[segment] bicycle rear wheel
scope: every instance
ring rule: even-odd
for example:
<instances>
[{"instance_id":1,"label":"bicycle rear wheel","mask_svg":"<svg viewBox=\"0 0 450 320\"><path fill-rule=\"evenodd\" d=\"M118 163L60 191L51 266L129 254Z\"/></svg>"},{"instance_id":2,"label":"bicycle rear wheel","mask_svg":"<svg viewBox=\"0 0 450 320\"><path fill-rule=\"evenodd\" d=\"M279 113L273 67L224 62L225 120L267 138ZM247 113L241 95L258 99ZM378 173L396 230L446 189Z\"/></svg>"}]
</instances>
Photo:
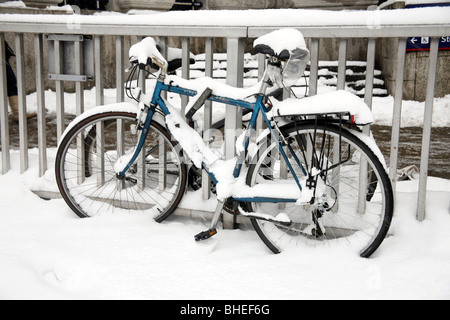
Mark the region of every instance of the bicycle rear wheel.
<instances>
[{"instance_id":1,"label":"bicycle rear wheel","mask_svg":"<svg viewBox=\"0 0 450 320\"><path fill-rule=\"evenodd\" d=\"M350 247L362 257L369 257L380 245L387 234L393 214L393 196L390 181L381 162L371 149L355 135L343 128L328 124L304 123L296 125L290 125L280 129L302 166L299 166L295 158L286 150L296 175L300 177L304 176L303 169L314 175L309 184L314 186L311 201L307 203L251 203L246 207L248 211L273 215L274 217L281 213L287 214L292 223L288 226L262 220L252 219L252 223L261 239L276 254L290 247L303 246L338 246L345 245ZM292 183L292 188L297 188L293 175L281 157L275 142L259 149L259 155L252 163L247 174L247 185L252 186L260 184ZM303 192L308 192L308 187L304 186ZM303 177L303 183L308 178Z\"/></svg>"},{"instance_id":2,"label":"bicycle rear wheel","mask_svg":"<svg viewBox=\"0 0 450 320\"><path fill-rule=\"evenodd\" d=\"M76 214L82 218L121 212L142 212L152 216L156 221L160 222L167 218L175 209L179 203L185 191L187 174L179 146L173 143L167 131L156 122L152 122L141 154L128 171L125 179L118 179L114 167L120 156L132 153L140 136L137 127L136 114L131 112L107 112L93 115L82 120L73 127L64 137L58 149L55 166L57 183L61 194L65 201Z\"/></svg>"}]
</instances>

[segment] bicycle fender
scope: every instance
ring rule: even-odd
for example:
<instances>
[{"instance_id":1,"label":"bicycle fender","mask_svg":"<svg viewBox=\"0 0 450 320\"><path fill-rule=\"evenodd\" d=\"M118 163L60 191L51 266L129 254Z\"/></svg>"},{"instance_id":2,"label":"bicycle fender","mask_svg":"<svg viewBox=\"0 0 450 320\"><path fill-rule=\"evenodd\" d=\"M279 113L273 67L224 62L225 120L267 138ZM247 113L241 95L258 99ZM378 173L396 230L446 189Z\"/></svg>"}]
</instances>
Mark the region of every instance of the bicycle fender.
<instances>
[{"instance_id":1,"label":"bicycle fender","mask_svg":"<svg viewBox=\"0 0 450 320\"><path fill-rule=\"evenodd\" d=\"M373 137L372 133L371 131L369 136L359 131L347 128L344 127L343 129L349 132L355 136L367 145L378 159L383 166L386 172L388 172L388 168L384 157L381 151Z\"/></svg>"}]
</instances>

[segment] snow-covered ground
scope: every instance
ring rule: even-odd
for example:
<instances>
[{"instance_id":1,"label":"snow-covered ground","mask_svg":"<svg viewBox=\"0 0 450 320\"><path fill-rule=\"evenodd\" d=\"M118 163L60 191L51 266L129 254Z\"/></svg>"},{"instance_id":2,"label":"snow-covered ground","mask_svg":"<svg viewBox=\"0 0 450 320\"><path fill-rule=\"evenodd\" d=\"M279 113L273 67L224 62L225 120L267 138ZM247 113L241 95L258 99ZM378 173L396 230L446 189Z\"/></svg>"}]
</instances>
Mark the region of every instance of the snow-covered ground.
<instances>
[{"instance_id":1,"label":"snow-covered ground","mask_svg":"<svg viewBox=\"0 0 450 320\"><path fill-rule=\"evenodd\" d=\"M160 225L142 215L122 215L84 219L77 218L62 200L44 201L30 190L55 190L53 164L55 149L48 150L50 168L45 176L38 179L38 152L34 148L30 153L30 169L24 174L19 174L19 151L12 151L12 170L0 178L0 299L450 299L450 181L431 177L428 182L427 217L423 223L415 220L418 180L398 183L395 216L389 237L369 260L360 258L346 249L312 248L303 247L277 255L270 253L249 224L238 230L221 230L209 243L201 244L195 242L193 236L208 227L209 221L203 216L191 218L175 216ZM419 125L423 115L423 103L405 101L402 124L407 125ZM374 99L374 112L377 123L391 124L392 97ZM448 127L450 103L450 96L435 100L435 125ZM215 207L214 200L201 202L201 193L190 193L183 203L183 207L206 210ZM95 90L86 92L86 110L95 105ZM74 105L71 94L66 94L66 110L71 110ZM106 101L114 101L115 90L105 90ZM54 93L46 92L50 101ZM31 105L33 96L27 96ZM52 112L52 104L47 106ZM323 92L329 89L321 87Z\"/></svg>"},{"instance_id":2,"label":"snow-covered ground","mask_svg":"<svg viewBox=\"0 0 450 320\"><path fill-rule=\"evenodd\" d=\"M190 219L176 216L161 224L141 215L119 215L86 219L81 219L74 215L63 200L43 200L30 191L30 185L37 175L37 151L30 151L31 168L23 175L19 174L19 153L12 153L12 171L0 177L0 299L276 299L450 299L450 181L436 178L429 178L427 200L427 219L419 223L415 218L418 181L399 182L394 220L390 236L370 259L361 259L346 248L338 249L302 247L273 256L250 227L237 230L221 230L210 243L195 243L193 236L207 227L208 221L199 217Z\"/></svg>"}]
</instances>

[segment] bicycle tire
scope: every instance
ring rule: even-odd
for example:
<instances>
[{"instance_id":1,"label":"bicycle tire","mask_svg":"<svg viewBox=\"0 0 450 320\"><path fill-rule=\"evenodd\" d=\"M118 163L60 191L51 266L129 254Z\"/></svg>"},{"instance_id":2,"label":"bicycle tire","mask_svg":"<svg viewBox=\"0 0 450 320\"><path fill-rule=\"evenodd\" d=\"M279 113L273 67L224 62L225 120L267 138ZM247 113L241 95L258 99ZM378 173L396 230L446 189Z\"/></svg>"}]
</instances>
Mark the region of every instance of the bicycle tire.
<instances>
[{"instance_id":1,"label":"bicycle tire","mask_svg":"<svg viewBox=\"0 0 450 320\"><path fill-rule=\"evenodd\" d=\"M340 183L333 183L322 178L324 187L324 196L331 198L336 197L332 209L326 208L322 203L322 209L318 203L315 210L311 204L301 206L293 204L284 204L285 208L280 208L279 204L271 204L249 203L245 205L245 210L252 212L260 212L276 216L278 213L286 211L292 222L291 226L287 227L271 222L252 218L251 221L258 235L270 250L275 253L280 253L286 248L292 246L306 245L319 246L320 244L339 245L346 242L362 257L367 258L371 256L381 244L387 234L392 220L394 203L392 188L389 178L383 165L370 147L350 131L338 126L323 123L305 122L301 124L291 124L281 128L282 135L291 139L290 144L298 144L293 146L303 165L305 157L301 155L298 137L310 137L315 132L323 132L324 137L337 138L341 135L343 144L351 146L349 150L354 151L346 162L336 161L340 164L328 172L328 177L332 176L333 172L336 168L337 176L333 178ZM276 169L267 169L267 161L272 155L270 149L274 150L276 143L272 144L259 151L259 159L252 161L248 171L246 184L253 187L258 181L274 180L277 174ZM355 209L355 197L359 191L354 184L358 174L357 167L362 159L366 159L362 167L368 164L366 188L359 188L365 192L364 207L365 212L357 212L361 208ZM318 217L317 213L322 211L321 222L326 232L320 236L317 231L320 227L314 220L314 216ZM274 170L270 177L262 174L265 170ZM331 153L326 157L326 161L331 168ZM330 207L332 202L327 198L324 202ZM288 172L287 180L293 180L292 174ZM357 159L354 152L361 154L362 158ZM296 174L300 172L300 168L294 167ZM332 195L332 189L336 190L336 196ZM309 213L309 225L305 220ZM281 171L282 164L278 163L274 166L279 166ZM312 231L316 225L316 235ZM318 198L316 194L316 203Z\"/></svg>"},{"instance_id":2,"label":"bicycle tire","mask_svg":"<svg viewBox=\"0 0 450 320\"><path fill-rule=\"evenodd\" d=\"M60 192L63 198L68 205L79 217L83 218L123 211L150 214L155 221L162 222L172 214L180 202L184 194L187 182L186 165L183 160L182 151L177 143L172 141L171 136L163 126L156 122L152 122L149 131L144 148L146 152L145 157L140 156L129 171L126 179L120 180L115 173L114 165L119 156L119 149L123 150L122 154L136 146L137 136L136 124L136 113L123 111L113 111L95 114L80 120L65 134L58 148L55 164L56 181ZM118 135L119 126L125 129L122 135ZM97 128L102 128L102 134L97 136ZM159 150L158 143L162 146ZM157 151L152 153L147 150Z\"/></svg>"}]
</instances>

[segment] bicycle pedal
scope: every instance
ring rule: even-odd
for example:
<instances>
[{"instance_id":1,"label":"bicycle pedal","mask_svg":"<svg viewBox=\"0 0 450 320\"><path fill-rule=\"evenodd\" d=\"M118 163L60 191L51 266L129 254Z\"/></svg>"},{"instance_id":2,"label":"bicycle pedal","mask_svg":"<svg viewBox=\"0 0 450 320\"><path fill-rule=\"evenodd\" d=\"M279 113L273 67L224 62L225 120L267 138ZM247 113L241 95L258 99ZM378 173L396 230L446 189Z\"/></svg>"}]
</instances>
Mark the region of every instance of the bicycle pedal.
<instances>
[{"instance_id":1,"label":"bicycle pedal","mask_svg":"<svg viewBox=\"0 0 450 320\"><path fill-rule=\"evenodd\" d=\"M215 229L210 229L206 231L204 231L194 236L195 240L196 241L202 241L206 240L210 238L216 234L217 234L217 230Z\"/></svg>"}]
</instances>

